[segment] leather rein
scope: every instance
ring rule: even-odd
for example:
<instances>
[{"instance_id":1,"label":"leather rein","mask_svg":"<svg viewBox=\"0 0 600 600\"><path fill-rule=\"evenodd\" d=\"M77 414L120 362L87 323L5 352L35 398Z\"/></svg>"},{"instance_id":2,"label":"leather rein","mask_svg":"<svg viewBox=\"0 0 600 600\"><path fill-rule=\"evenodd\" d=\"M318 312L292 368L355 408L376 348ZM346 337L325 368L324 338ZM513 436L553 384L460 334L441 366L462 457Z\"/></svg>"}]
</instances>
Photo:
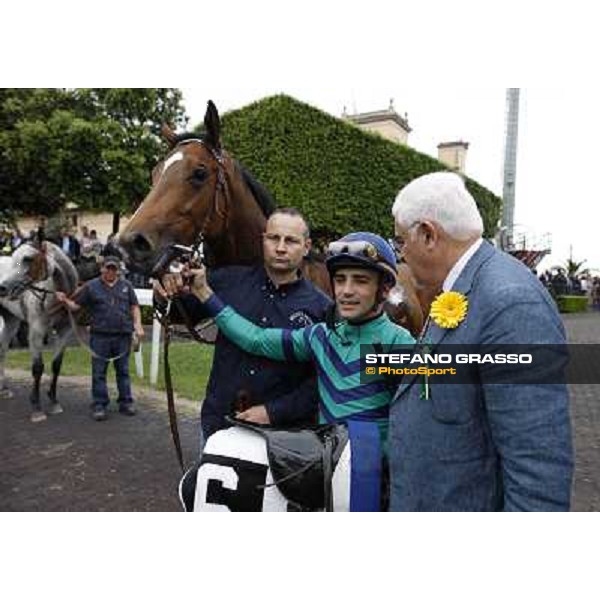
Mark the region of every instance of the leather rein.
<instances>
[{"instance_id":1,"label":"leather rein","mask_svg":"<svg viewBox=\"0 0 600 600\"><path fill-rule=\"evenodd\" d=\"M188 139L179 144L199 143L210 152L217 165L217 179L212 203L205 217L195 241L190 247L174 244L167 248L156 264L154 271L155 276L161 281L163 275L167 273L170 265L173 260L184 257L191 261L204 262L204 242L207 228L213 216L221 217L224 223L223 228L228 228L230 199L226 175L225 158L223 153L208 146L200 139ZM174 394L169 358L169 348L173 331L173 324L170 317L171 309L173 304L183 318L186 328L194 340L199 343L208 343L202 334L203 329L197 332L183 304L179 298L175 297L167 302L164 312L155 309L155 314L163 329L163 360L165 376L165 387L171 433L179 465L184 474L185 469L176 413ZM220 191L224 199L224 206L220 211L219 202L219 195Z\"/></svg>"}]
</instances>

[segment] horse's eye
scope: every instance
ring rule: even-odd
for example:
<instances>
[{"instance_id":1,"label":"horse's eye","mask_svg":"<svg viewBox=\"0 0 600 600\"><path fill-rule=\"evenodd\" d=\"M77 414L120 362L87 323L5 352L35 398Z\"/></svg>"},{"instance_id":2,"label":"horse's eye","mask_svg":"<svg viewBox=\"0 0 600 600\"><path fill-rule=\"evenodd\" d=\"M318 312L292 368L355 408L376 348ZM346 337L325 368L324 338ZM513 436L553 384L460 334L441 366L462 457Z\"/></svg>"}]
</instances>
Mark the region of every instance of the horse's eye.
<instances>
[{"instance_id":1,"label":"horse's eye","mask_svg":"<svg viewBox=\"0 0 600 600\"><path fill-rule=\"evenodd\" d=\"M195 184L205 183L203 182L208 178L208 173L205 167L196 167L190 177L190 181Z\"/></svg>"}]
</instances>

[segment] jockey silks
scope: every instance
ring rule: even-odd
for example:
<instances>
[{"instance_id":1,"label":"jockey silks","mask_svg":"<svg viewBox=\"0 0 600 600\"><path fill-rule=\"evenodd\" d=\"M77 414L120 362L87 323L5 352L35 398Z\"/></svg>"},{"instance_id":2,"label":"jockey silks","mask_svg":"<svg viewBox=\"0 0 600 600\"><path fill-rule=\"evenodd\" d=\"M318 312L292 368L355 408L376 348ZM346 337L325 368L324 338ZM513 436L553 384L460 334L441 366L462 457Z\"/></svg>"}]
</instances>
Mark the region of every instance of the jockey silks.
<instances>
[{"instance_id":1,"label":"jockey silks","mask_svg":"<svg viewBox=\"0 0 600 600\"><path fill-rule=\"evenodd\" d=\"M250 323L229 306L225 306L220 298L214 294L205 305L207 309L215 318L220 330L247 351L285 362L288 367L298 363L308 362L316 365L318 381L320 422L324 423L343 422L350 420L372 421L378 424L384 449L387 439L389 408L396 386L383 380L365 384L361 383L361 345L410 345L414 343L412 336L403 328L395 324L384 314L365 323L354 325L346 321L339 324L334 332L322 322L302 329L276 328L263 329Z\"/></svg>"},{"instance_id":2,"label":"jockey silks","mask_svg":"<svg viewBox=\"0 0 600 600\"><path fill-rule=\"evenodd\" d=\"M207 437L216 431L228 427L224 417L229 414L240 390L247 392L251 404L265 404L271 422L278 427L296 426L309 423L316 414L317 393L314 370L310 365L299 363L290 365L249 354L218 333L212 368L201 413L203 434ZM215 291L241 314L259 327L276 327L296 329L322 321L331 300L302 277L295 281L276 287L269 279L263 265L250 267L232 266L209 271L209 283ZM210 316L202 305L192 294L183 298L184 305L192 321L197 322Z\"/></svg>"}]
</instances>

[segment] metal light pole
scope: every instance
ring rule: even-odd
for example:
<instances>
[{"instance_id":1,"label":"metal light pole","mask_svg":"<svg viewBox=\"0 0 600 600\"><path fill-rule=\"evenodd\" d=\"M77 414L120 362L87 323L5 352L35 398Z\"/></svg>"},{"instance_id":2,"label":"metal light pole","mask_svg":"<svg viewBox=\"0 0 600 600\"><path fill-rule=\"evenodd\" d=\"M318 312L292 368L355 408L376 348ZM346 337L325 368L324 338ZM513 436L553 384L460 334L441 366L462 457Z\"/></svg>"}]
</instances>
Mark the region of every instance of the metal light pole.
<instances>
[{"instance_id":1,"label":"metal light pole","mask_svg":"<svg viewBox=\"0 0 600 600\"><path fill-rule=\"evenodd\" d=\"M501 224L506 233L506 238L508 246L505 250L510 250L513 243L516 179L519 113L519 102L520 88L509 88L506 95L507 101L506 133L505 144L504 168L503 185L503 211Z\"/></svg>"}]
</instances>

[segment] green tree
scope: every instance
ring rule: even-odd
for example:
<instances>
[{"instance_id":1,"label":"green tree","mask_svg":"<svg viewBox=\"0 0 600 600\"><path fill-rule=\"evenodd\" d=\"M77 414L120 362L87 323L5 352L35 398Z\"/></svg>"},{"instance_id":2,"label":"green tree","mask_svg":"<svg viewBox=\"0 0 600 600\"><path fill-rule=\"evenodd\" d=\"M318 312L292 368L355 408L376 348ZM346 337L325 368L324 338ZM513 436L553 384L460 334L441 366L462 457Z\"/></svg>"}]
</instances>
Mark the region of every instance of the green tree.
<instances>
[{"instance_id":1,"label":"green tree","mask_svg":"<svg viewBox=\"0 0 600 600\"><path fill-rule=\"evenodd\" d=\"M61 196L60 182L56 181L56 171L62 167L62 154L56 142L60 143L71 134L69 129L60 132L56 126L65 121L65 115L74 114L74 98L65 89L9 89L0 90L0 196L3 212L13 215L34 212L49 214L58 209L65 200Z\"/></svg>"},{"instance_id":2,"label":"green tree","mask_svg":"<svg viewBox=\"0 0 600 600\"><path fill-rule=\"evenodd\" d=\"M582 269L583 265L588 261L584 260L579 262L570 258L565 262L565 267L567 274L568 278L575 277L584 276L589 274L589 269Z\"/></svg>"},{"instance_id":3,"label":"green tree","mask_svg":"<svg viewBox=\"0 0 600 600\"><path fill-rule=\"evenodd\" d=\"M73 202L85 209L119 212L128 211L145 196L149 188L151 170L165 149L159 135L160 126L166 122L182 128L187 122L180 91L174 88L132 89L77 88L73 89L3 89L0 94L0 196L3 213L18 213L53 214L68 202Z\"/></svg>"}]
</instances>

